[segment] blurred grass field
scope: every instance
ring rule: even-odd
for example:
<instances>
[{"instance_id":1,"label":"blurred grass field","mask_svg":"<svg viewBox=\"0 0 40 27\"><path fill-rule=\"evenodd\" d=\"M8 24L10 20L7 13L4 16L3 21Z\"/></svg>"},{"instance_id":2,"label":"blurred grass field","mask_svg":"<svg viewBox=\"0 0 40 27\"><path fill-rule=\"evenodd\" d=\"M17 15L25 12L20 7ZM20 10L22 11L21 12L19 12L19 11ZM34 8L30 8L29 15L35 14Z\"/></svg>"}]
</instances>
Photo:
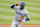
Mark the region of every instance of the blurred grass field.
<instances>
[{"instance_id":1,"label":"blurred grass field","mask_svg":"<svg viewBox=\"0 0 40 27\"><path fill-rule=\"evenodd\" d=\"M15 0L0 0L0 24L12 24L13 20L15 17L15 10L12 10L10 7L12 4L19 3L22 1L25 1L26 5L25 7L28 11L30 15L30 21L28 21L22 24L40 24L40 0L17 0L19 1Z\"/></svg>"}]
</instances>

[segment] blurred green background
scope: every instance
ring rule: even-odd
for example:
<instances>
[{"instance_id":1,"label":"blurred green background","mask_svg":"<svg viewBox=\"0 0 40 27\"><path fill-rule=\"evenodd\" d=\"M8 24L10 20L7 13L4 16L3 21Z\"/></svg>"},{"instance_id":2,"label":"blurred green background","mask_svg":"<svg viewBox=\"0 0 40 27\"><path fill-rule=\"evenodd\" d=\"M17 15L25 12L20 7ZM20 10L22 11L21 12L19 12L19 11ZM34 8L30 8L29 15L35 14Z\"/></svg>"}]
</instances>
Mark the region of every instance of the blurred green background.
<instances>
[{"instance_id":1,"label":"blurred green background","mask_svg":"<svg viewBox=\"0 0 40 27\"><path fill-rule=\"evenodd\" d=\"M0 24L12 24L13 20L15 17L15 10L12 10L10 7L12 4L19 3L22 1L25 1L26 5L25 7L28 11L30 15L30 18L31 20L24 23L22 24L40 24L40 0L0 0ZM26 18L26 17L25 16L25 18Z\"/></svg>"}]
</instances>

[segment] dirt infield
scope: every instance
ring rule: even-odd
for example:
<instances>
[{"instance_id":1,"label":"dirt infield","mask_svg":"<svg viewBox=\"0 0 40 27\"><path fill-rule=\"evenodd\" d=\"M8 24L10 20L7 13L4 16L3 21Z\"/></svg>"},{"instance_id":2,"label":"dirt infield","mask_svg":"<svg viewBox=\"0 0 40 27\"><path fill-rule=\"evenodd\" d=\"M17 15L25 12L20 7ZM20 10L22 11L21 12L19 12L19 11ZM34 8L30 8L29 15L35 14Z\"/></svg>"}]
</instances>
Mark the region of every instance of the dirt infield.
<instances>
[{"instance_id":1,"label":"dirt infield","mask_svg":"<svg viewBox=\"0 0 40 27\"><path fill-rule=\"evenodd\" d=\"M22 27L40 27L40 25L22 25ZM1 23L0 27L11 27L11 24L6 24L4 25L5 24L2 25Z\"/></svg>"}]
</instances>

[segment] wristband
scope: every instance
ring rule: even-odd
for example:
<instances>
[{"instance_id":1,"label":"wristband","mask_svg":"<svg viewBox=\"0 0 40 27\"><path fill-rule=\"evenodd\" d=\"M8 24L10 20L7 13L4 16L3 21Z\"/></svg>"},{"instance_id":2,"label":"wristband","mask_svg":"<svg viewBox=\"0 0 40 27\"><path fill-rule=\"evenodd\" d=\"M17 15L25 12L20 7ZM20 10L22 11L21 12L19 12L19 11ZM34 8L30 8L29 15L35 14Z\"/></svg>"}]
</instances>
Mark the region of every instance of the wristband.
<instances>
[{"instance_id":1,"label":"wristband","mask_svg":"<svg viewBox=\"0 0 40 27\"><path fill-rule=\"evenodd\" d=\"M12 8L16 5L14 4L10 7Z\"/></svg>"},{"instance_id":2,"label":"wristband","mask_svg":"<svg viewBox=\"0 0 40 27\"><path fill-rule=\"evenodd\" d=\"M24 20L27 21L31 19L27 18Z\"/></svg>"}]
</instances>

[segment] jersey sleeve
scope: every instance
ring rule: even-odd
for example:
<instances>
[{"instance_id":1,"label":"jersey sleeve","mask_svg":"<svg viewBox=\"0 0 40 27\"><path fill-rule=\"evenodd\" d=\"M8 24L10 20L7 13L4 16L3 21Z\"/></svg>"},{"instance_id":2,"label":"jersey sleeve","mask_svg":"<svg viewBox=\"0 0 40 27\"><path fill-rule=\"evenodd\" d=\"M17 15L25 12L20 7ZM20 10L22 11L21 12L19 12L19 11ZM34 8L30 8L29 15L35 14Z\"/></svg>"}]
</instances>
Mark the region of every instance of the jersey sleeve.
<instances>
[{"instance_id":1,"label":"jersey sleeve","mask_svg":"<svg viewBox=\"0 0 40 27\"><path fill-rule=\"evenodd\" d=\"M31 19L30 18L30 16L27 10L26 9L26 14L25 14L27 18Z\"/></svg>"},{"instance_id":2,"label":"jersey sleeve","mask_svg":"<svg viewBox=\"0 0 40 27\"><path fill-rule=\"evenodd\" d=\"M14 6L14 8L13 9L17 10L18 8L18 6Z\"/></svg>"}]
</instances>

